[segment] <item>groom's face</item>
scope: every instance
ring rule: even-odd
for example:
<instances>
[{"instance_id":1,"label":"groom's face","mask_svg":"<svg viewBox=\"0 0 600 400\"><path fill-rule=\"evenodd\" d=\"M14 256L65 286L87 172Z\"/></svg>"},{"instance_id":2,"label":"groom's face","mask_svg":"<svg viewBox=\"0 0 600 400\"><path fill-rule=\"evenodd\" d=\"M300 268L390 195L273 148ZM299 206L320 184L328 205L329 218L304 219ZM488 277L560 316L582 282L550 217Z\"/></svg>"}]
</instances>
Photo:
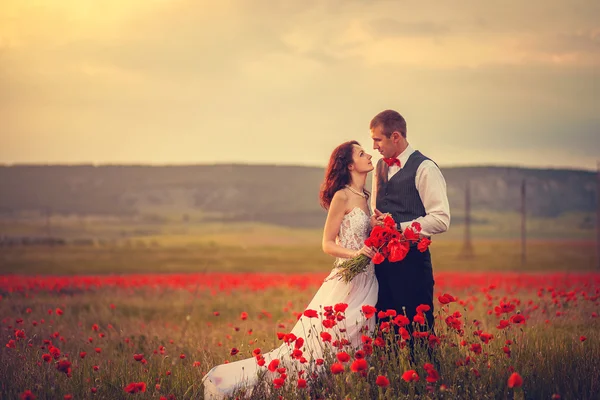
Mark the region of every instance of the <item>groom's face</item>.
<instances>
[{"instance_id":1,"label":"groom's face","mask_svg":"<svg viewBox=\"0 0 600 400\"><path fill-rule=\"evenodd\" d=\"M395 144L392 138L388 138L384 133L383 125L379 125L371 130L371 137L373 141L373 149L378 151L385 158L395 156L396 148Z\"/></svg>"}]
</instances>

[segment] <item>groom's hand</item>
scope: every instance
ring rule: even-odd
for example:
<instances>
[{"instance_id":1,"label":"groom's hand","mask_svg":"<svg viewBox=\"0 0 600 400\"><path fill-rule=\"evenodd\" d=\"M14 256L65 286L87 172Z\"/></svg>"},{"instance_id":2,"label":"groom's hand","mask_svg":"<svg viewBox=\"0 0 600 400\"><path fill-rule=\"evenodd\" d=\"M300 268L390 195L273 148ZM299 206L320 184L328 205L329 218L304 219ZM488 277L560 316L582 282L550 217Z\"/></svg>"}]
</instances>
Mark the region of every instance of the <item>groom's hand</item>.
<instances>
[{"instance_id":1,"label":"groom's hand","mask_svg":"<svg viewBox=\"0 0 600 400\"><path fill-rule=\"evenodd\" d=\"M384 216L377 208L376 210L375 208L374 213L370 218L370 224L371 228L375 228L374 227L379 225L383 225L383 220Z\"/></svg>"}]
</instances>

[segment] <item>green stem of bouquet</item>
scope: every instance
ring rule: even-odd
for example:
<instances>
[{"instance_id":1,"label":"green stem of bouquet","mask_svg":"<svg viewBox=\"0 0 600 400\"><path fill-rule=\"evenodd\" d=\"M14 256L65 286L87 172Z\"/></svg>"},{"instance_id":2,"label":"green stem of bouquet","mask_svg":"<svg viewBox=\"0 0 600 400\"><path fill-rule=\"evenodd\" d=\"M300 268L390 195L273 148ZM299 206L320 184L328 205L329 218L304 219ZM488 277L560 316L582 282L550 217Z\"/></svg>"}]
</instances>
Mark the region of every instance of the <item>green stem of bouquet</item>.
<instances>
[{"instance_id":1,"label":"green stem of bouquet","mask_svg":"<svg viewBox=\"0 0 600 400\"><path fill-rule=\"evenodd\" d=\"M371 261L369 257L361 253L360 255L345 261L338 266L339 270L335 277L341 278L345 283L349 283L351 281L359 274L365 271L366 267ZM417 242L421 239L404 239L400 242ZM380 252L382 248L377 248L376 251Z\"/></svg>"}]
</instances>

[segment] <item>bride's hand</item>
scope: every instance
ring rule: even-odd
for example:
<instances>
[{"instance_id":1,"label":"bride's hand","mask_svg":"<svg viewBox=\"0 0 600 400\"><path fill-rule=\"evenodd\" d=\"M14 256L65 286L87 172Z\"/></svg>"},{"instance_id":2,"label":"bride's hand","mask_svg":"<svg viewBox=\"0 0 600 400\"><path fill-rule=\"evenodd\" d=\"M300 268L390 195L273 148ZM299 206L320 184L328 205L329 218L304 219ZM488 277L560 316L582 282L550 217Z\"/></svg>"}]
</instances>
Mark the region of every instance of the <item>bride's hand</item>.
<instances>
[{"instance_id":1,"label":"bride's hand","mask_svg":"<svg viewBox=\"0 0 600 400\"><path fill-rule=\"evenodd\" d=\"M382 213L377 209L376 210L375 208L374 213L370 218L370 224L371 228L373 228L378 225L383 225L383 222L384 214Z\"/></svg>"},{"instance_id":2,"label":"bride's hand","mask_svg":"<svg viewBox=\"0 0 600 400\"><path fill-rule=\"evenodd\" d=\"M367 246L363 246L362 248L355 253L354 257L356 257L360 255L365 255L370 258L373 258L376 253L376 251L371 247Z\"/></svg>"}]
</instances>

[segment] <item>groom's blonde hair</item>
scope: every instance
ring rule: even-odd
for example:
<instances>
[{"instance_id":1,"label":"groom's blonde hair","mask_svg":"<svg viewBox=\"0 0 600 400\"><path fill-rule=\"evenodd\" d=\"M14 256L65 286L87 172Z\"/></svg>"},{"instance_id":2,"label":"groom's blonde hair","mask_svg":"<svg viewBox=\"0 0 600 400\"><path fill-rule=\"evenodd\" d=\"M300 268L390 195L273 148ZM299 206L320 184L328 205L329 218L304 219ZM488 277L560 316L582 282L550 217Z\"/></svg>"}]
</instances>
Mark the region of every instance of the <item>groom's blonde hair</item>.
<instances>
[{"instance_id":1,"label":"groom's blonde hair","mask_svg":"<svg viewBox=\"0 0 600 400\"><path fill-rule=\"evenodd\" d=\"M396 111L392 110L385 110L376 115L370 122L370 128L371 130L381 125L383 128L383 132L387 138L390 138L393 132L396 131L400 133L405 139L407 134L406 122L404 118Z\"/></svg>"}]
</instances>

